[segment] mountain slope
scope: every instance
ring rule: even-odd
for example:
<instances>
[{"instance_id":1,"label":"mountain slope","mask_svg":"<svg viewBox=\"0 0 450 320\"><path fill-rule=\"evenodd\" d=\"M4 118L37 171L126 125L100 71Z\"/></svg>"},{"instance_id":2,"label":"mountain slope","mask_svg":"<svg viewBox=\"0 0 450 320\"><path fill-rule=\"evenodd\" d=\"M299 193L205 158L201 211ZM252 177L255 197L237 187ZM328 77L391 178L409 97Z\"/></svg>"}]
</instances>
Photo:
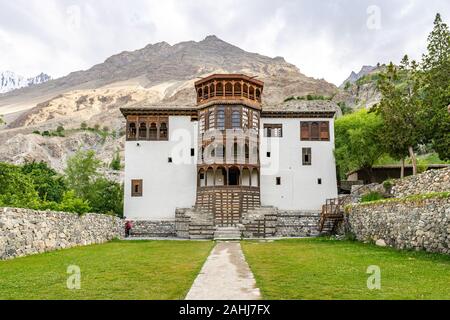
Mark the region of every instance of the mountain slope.
<instances>
[{"instance_id":1,"label":"mountain slope","mask_svg":"<svg viewBox=\"0 0 450 320\"><path fill-rule=\"evenodd\" d=\"M279 57L272 58L245 51L214 36L209 36L202 41L197 42L191 41L179 43L172 46L164 42L146 46L145 48L131 52L123 52L113 56L85 71L74 72L62 78L8 93L0 97L0 114L6 114L5 119L8 123L8 128L0 131L0 161L9 161L17 163L36 158L43 159L59 168L63 166L63 160L74 151L65 147L60 151L54 152L52 143L46 143L46 138L41 139L32 134L33 131L55 130L57 126L62 125L67 129L79 129L81 122L86 122L90 127L105 126L116 133L123 132L124 120L118 108L137 102L182 106L195 104L196 98L194 83L199 78L215 73L243 73L255 76L265 82L263 100L266 105L278 104L290 96L302 96L311 94L331 96L337 92L337 87L323 80L319 80L303 75L298 68ZM121 145L117 140L107 138L105 144L110 144L107 150L113 150L114 144ZM79 135L75 134L70 137L60 138L60 144L64 146L67 139L78 139ZM107 153L103 159L107 163L113 153ZM11 140L14 135L20 135L20 139ZM14 149L14 154L8 151Z\"/></svg>"}]
</instances>

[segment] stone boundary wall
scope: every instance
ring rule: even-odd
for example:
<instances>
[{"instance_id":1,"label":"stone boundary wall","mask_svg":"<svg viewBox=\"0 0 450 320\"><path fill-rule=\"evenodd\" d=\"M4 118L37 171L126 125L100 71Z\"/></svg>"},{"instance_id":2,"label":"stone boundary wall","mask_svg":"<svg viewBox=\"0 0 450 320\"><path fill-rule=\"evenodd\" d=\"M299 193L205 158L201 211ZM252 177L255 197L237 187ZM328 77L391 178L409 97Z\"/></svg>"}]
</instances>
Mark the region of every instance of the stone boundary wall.
<instances>
[{"instance_id":1,"label":"stone boundary wall","mask_svg":"<svg viewBox=\"0 0 450 320\"><path fill-rule=\"evenodd\" d=\"M375 242L379 245L386 245L400 249L423 250L436 253L450 254L450 198L432 198L424 200L401 200L369 204L359 204L351 206L346 214L345 228L347 232L353 233L359 241L368 241Z\"/></svg>"},{"instance_id":2,"label":"stone boundary wall","mask_svg":"<svg viewBox=\"0 0 450 320\"><path fill-rule=\"evenodd\" d=\"M318 229L320 218L320 212L315 212L287 211L282 211L278 210L278 217L277 230L276 235L279 237L314 237L319 235Z\"/></svg>"},{"instance_id":3,"label":"stone boundary wall","mask_svg":"<svg viewBox=\"0 0 450 320\"><path fill-rule=\"evenodd\" d=\"M175 221L132 221L133 226L130 233L130 237L146 237L163 238L176 237Z\"/></svg>"},{"instance_id":4,"label":"stone boundary wall","mask_svg":"<svg viewBox=\"0 0 450 320\"><path fill-rule=\"evenodd\" d=\"M122 219L112 216L96 214L88 214L81 216L72 213L68 213L45 211L37 211L29 209L7 208L0 208L0 260L4 260L78 246L103 243L124 236L124 224Z\"/></svg>"},{"instance_id":5,"label":"stone boundary wall","mask_svg":"<svg viewBox=\"0 0 450 320\"><path fill-rule=\"evenodd\" d=\"M392 195L397 198L400 198L412 195L428 193L435 192L443 192L450 191L450 167L438 170L430 170L418 175L414 176L409 176L403 179L394 181L394 185L392 189Z\"/></svg>"}]
</instances>

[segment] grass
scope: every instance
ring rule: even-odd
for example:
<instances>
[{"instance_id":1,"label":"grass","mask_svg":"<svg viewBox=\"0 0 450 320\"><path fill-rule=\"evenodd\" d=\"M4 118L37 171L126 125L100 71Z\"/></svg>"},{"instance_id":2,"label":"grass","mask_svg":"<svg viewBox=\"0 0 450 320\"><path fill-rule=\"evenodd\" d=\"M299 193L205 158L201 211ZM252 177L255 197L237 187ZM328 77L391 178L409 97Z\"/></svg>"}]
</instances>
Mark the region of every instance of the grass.
<instances>
[{"instance_id":1,"label":"grass","mask_svg":"<svg viewBox=\"0 0 450 320\"><path fill-rule=\"evenodd\" d=\"M43 299L82 300L86 299L101 300L117 299L122 300L175 300L184 298L191 286L213 246L213 242L159 241L138 242L130 241L115 241L105 244L82 247L0 262L0 299L23 299L28 300ZM68 278L67 269L71 265L79 266L81 270L81 290L69 290L66 283Z\"/></svg>"},{"instance_id":2,"label":"grass","mask_svg":"<svg viewBox=\"0 0 450 320\"><path fill-rule=\"evenodd\" d=\"M353 300L370 299L450 299L450 256L431 254L421 252L399 251L389 248L383 248L372 245L348 241L338 241L320 238L318 239L283 240L270 243L254 242L243 242L242 246L248 262L253 272L264 299L275 300L285 299L290 300L304 299L313 300L349 299ZM367 268L372 265L381 267L381 290L368 290L367 281L370 274L366 274Z\"/></svg>"}]
</instances>

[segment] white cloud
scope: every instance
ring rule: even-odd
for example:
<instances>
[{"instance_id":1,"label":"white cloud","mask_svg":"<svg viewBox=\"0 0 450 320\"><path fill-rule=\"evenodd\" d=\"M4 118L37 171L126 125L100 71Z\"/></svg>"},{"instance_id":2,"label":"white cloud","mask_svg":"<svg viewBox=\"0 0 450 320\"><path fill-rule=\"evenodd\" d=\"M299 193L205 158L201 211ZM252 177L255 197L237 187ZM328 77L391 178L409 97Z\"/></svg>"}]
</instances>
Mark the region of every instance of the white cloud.
<instances>
[{"instance_id":1,"label":"white cloud","mask_svg":"<svg viewBox=\"0 0 450 320\"><path fill-rule=\"evenodd\" d=\"M357 71L362 65L399 60L406 53L417 59L425 49L426 36L430 32L436 12L440 12L447 21L450 17L450 4L447 0L423 1L382 0L314 1L277 0L271 1L239 0L207 1L185 0L95 0L17 0L0 2L0 70L8 69L30 77L42 71L58 77L80 69L86 69L121 51L139 49L150 43L165 41L172 44L183 41L203 39L206 35L213 34L246 50L272 56L283 56L288 61L295 64L307 75L325 79L339 85L353 69ZM367 29L367 8L372 5L379 6L381 15L381 30Z\"/></svg>"}]
</instances>

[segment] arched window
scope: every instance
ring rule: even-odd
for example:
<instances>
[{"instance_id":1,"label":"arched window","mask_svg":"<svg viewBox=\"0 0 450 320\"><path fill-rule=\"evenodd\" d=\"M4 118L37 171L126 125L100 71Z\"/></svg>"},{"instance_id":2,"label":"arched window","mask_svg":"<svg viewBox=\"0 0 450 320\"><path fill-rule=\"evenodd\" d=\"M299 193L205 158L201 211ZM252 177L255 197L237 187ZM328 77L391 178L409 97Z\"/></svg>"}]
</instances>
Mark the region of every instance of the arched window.
<instances>
[{"instance_id":1,"label":"arched window","mask_svg":"<svg viewBox=\"0 0 450 320\"><path fill-rule=\"evenodd\" d=\"M233 111L232 114L232 128L235 129L241 128L241 115L239 111Z\"/></svg>"},{"instance_id":2,"label":"arched window","mask_svg":"<svg viewBox=\"0 0 450 320\"><path fill-rule=\"evenodd\" d=\"M259 185L259 173L258 168L257 170L256 168L252 170L252 174L251 181L253 187L258 187Z\"/></svg>"},{"instance_id":3,"label":"arched window","mask_svg":"<svg viewBox=\"0 0 450 320\"><path fill-rule=\"evenodd\" d=\"M261 102L261 92L259 88L257 88L256 91L256 97L257 101Z\"/></svg>"},{"instance_id":4,"label":"arched window","mask_svg":"<svg viewBox=\"0 0 450 320\"><path fill-rule=\"evenodd\" d=\"M139 130L139 138L142 139L146 139L147 137L147 126L145 122L141 122L143 123L140 123Z\"/></svg>"},{"instance_id":5,"label":"arched window","mask_svg":"<svg viewBox=\"0 0 450 320\"><path fill-rule=\"evenodd\" d=\"M250 170L248 168L244 168L242 171L242 186L250 186L250 176L251 178Z\"/></svg>"},{"instance_id":6,"label":"arched window","mask_svg":"<svg viewBox=\"0 0 450 320\"><path fill-rule=\"evenodd\" d=\"M156 123L152 123L150 126L149 131L149 139L152 140L157 140L157 125Z\"/></svg>"},{"instance_id":7,"label":"arched window","mask_svg":"<svg viewBox=\"0 0 450 320\"><path fill-rule=\"evenodd\" d=\"M218 109L217 116L217 129L220 130L225 130L225 111L223 107L221 107Z\"/></svg>"},{"instance_id":8,"label":"arched window","mask_svg":"<svg viewBox=\"0 0 450 320\"><path fill-rule=\"evenodd\" d=\"M254 100L255 98L255 91L254 87L251 86L249 92L249 99Z\"/></svg>"},{"instance_id":9,"label":"arched window","mask_svg":"<svg viewBox=\"0 0 450 320\"><path fill-rule=\"evenodd\" d=\"M167 124L163 122L162 124L161 122L160 129L160 139L163 140L167 139L168 137L168 131Z\"/></svg>"},{"instance_id":10,"label":"arched window","mask_svg":"<svg viewBox=\"0 0 450 320\"><path fill-rule=\"evenodd\" d=\"M319 123L317 122L313 122L311 125L311 140L319 140L320 138L320 134Z\"/></svg>"},{"instance_id":11,"label":"arched window","mask_svg":"<svg viewBox=\"0 0 450 320\"><path fill-rule=\"evenodd\" d=\"M133 122L129 124L128 137L130 139L136 139L137 133L136 123Z\"/></svg>"},{"instance_id":12,"label":"arched window","mask_svg":"<svg viewBox=\"0 0 450 320\"><path fill-rule=\"evenodd\" d=\"M211 84L210 87L210 97L214 97L215 95L215 88L214 84Z\"/></svg>"},{"instance_id":13,"label":"arched window","mask_svg":"<svg viewBox=\"0 0 450 320\"><path fill-rule=\"evenodd\" d=\"M233 94L233 87L232 83L228 82L227 82L225 86L226 97L227 96L232 96Z\"/></svg>"},{"instance_id":14,"label":"arched window","mask_svg":"<svg viewBox=\"0 0 450 320\"><path fill-rule=\"evenodd\" d=\"M199 181L198 183L199 187L205 187L206 185L206 178L204 169L200 169L198 176L198 181Z\"/></svg>"},{"instance_id":15,"label":"arched window","mask_svg":"<svg viewBox=\"0 0 450 320\"><path fill-rule=\"evenodd\" d=\"M209 88L207 85L204 89L204 96L203 94L204 99L208 99L209 97Z\"/></svg>"},{"instance_id":16,"label":"arched window","mask_svg":"<svg viewBox=\"0 0 450 320\"><path fill-rule=\"evenodd\" d=\"M203 96L203 91L201 87L198 91L198 97L200 100Z\"/></svg>"},{"instance_id":17,"label":"arched window","mask_svg":"<svg viewBox=\"0 0 450 320\"><path fill-rule=\"evenodd\" d=\"M249 146L248 142L246 142L245 147L245 158L247 162L248 162L248 161L250 157L250 153Z\"/></svg>"},{"instance_id":18,"label":"arched window","mask_svg":"<svg viewBox=\"0 0 450 320\"><path fill-rule=\"evenodd\" d=\"M234 95L237 96L241 96L242 92L241 87L241 83L237 82L239 83L235 83L234 88Z\"/></svg>"},{"instance_id":19,"label":"arched window","mask_svg":"<svg viewBox=\"0 0 450 320\"><path fill-rule=\"evenodd\" d=\"M240 172L238 168L234 167L233 167L229 169L229 183L227 183L231 186L238 186L240 183Z\"/></svg>"},{"instance_id":20,"label":"arched window","mask_svg":"<svg viewBox=\"0 0 450 320\"><path fill-rule=\"evenodd\" d=\"M242 95L247 98L248 98L248 86L249 85L245 84L243 86L243 93Z\"/></svg>"},{"instance_id":21,"label":"arched window","mask_svg":"<svg viewBox=\"0 0 450 320\"><path fill-rule=\"evenodd\" d=\"M217 96L223 96L223 92L224 90L223 85L220 81L218 84L217 82Z\"/></svg>"}]
</instances>

